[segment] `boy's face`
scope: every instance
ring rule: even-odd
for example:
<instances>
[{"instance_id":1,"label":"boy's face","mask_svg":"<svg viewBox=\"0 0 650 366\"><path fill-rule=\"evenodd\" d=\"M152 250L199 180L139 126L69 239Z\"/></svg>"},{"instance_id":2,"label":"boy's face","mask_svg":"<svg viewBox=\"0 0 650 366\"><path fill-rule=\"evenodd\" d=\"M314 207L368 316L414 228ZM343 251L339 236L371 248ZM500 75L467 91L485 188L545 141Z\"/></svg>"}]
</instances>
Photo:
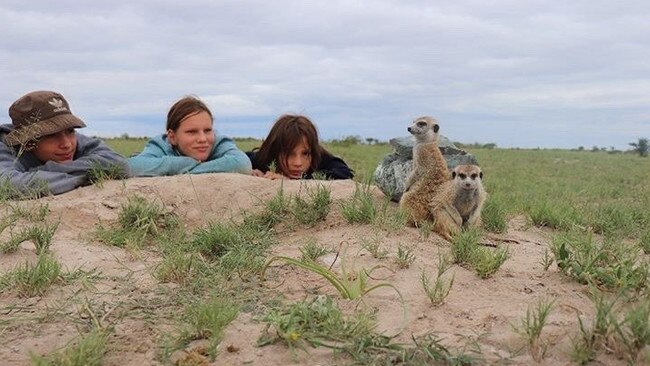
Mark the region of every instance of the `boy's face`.
<instances>
[{"instance_id":1,"label":"boy's face","mask_svg":"<svg viewBox=\"0 0 650 366\"><path fill-rule=\"evenodd\" d=\"M54 134L41 137L38 141L36 147L31 151L41 162L45 163L49 161L54 161L60 163L69 162L73 160L77 145L77 139L74 127Z\"/></svg>"}]
</instances>

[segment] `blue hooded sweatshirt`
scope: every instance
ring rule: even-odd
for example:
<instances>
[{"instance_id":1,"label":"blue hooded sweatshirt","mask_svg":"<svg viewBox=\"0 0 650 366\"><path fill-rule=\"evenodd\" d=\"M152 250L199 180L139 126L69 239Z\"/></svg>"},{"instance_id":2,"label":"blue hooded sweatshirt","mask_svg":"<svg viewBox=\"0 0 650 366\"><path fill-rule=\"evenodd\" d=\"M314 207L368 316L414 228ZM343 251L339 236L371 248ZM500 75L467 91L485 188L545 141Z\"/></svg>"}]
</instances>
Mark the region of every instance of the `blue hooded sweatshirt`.
<instances>
[{"instance_id":1,"label":"blue hooded sweatshirt","mask_svg":"<svg viewBox=\"0 0 650 366\"><path fill-rule=\"evenodd\" d=\"M128 159L132 176L155 176L174 175L188 173L195 174L221 172L233 172L247 174L251 174L251 163L245 153L238 149L233 140L224 136L216 136L212 150L206 162L200 162L190 157L182 155L168 142L166 134L150 139L141 153Z\"/></svg>"}]
</instances>

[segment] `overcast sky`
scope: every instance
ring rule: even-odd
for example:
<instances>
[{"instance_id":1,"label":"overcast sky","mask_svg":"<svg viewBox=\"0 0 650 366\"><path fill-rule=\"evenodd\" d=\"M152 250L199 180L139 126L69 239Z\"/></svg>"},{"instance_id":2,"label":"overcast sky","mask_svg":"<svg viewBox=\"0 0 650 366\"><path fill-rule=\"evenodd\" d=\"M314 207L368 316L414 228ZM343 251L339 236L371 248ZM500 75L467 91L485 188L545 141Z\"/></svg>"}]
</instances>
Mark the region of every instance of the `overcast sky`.
<instances>
[{"instance_id":1,"label":"overcast sky","mask_svg":"<svg viewBox=\"0 0 650 366\"><path fill-rule=\"evenodd\" d=\"M283 113L302 113L312 118L325 140L355 135L383 140L404 135L411 120L421 115L432 115L441 122L441 133L454 141L494 143L501 147L590 148L595 145L628 149L628 143L650 135L650 1L622 1L578 0L419 1L415 0L234 1L200 0L128 1L4 0L0 1L0 123L10 123L7 109L14 100L32 90L57 90L67 98L74 113L87 122L86 134L148 136L163 132L167 110L177 99L188 94L198 95L211 106L218 132L232 137L264 137L275 119Z\"/></svg>"}]
</instances>

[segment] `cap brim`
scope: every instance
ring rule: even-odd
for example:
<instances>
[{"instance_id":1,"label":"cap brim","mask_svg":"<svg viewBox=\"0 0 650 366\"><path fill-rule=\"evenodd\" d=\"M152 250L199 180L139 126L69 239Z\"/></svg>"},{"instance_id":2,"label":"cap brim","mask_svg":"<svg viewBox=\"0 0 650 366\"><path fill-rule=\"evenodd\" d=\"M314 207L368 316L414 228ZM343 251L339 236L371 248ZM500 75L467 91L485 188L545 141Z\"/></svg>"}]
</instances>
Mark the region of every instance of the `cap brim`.
<instances>
[{"instance_id":1,"label":"cap brim","mask_svg":"<svg viewBox=\"0 0 650 366\"><path fill-rule=\"evenodd\" d=\"M86 127L85 123L82 120L71 114L60 114L49 119L37 122L12 131L5 136L5 141L9 146L21 145L33 140L49 135L53 134L72 128L81 128Z\"/></svg>"}]
</instances>

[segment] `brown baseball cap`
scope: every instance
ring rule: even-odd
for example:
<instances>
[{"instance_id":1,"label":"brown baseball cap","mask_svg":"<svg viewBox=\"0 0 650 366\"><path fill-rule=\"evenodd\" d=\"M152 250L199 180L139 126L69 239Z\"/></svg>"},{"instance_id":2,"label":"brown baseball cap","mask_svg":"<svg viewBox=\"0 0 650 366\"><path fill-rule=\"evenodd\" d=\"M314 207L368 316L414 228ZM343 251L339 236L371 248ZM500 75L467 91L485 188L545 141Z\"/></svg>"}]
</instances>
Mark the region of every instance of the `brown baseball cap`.
<instances>
[{"instance_id":1,"label":"brown baseball cap","mask_svg":"<svg viewBox=\"0 0 650 366\"><path fill-rule=\"evenodd\" d=\"M13 124L14 130L5 136L5 142L10 146L20 145L47 135L54 134L70 128L81 128L86 127L85 123L71 113L68 103L61 94L51 91L34 91L23 96L14 102L9 108L9 114Z\"/></svg>"}]
</instances>

